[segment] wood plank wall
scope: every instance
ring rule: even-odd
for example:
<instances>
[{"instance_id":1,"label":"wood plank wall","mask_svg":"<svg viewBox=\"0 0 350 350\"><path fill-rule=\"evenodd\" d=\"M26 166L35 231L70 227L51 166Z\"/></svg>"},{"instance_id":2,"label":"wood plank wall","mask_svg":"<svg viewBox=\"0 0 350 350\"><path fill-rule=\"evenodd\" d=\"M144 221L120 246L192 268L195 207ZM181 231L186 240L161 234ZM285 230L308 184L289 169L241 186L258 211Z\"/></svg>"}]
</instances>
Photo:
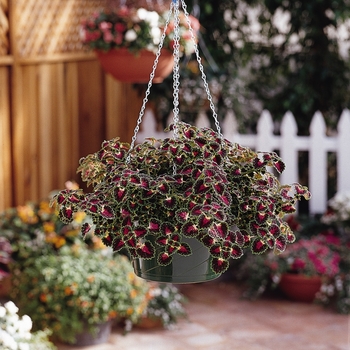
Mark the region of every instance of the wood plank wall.
<instances>
[{"instance_id":1,"label":"wood plank wall","mask_svg":"<svg viewBox=\"0 0 350 350\"><path fill-rule=\"evenodd\" d=\"M68 12L87 3L91 7L98 7L102 2L98 0L78 0L52 1L50 9L46 0L0 0L0 185L0 212L9 206L20 205L31 200L36 201L46 197L52 190L63 188L67 180L79 180L76 170L80 158L98 150L102 140L122 135L122 141L130 141L141 104L142 99L130 84L119 83L104 73L94 55L78 46L71 52L57 51L51 43L47 48L53 52L41 52L46 46L37 44L33 46L38 52L27 52L18 44L26 41L13 39L19 37L17 24L25 23L21 15L35 15L29 11L50 10L52 16L55 11L67 16ZM7 23L9 30L1 21L3 17L10 19ZM50 13L45 16L45 23L50 23ZM55 12L55 20L58 24L61 20ZM68 47L63 45L60 38L57 45ZM42 40L46 36L42 34L38 39ZM9 38L7 43L1 38ZM74 18L75 23L80 23Z\"/></svg>"}]
</instances>

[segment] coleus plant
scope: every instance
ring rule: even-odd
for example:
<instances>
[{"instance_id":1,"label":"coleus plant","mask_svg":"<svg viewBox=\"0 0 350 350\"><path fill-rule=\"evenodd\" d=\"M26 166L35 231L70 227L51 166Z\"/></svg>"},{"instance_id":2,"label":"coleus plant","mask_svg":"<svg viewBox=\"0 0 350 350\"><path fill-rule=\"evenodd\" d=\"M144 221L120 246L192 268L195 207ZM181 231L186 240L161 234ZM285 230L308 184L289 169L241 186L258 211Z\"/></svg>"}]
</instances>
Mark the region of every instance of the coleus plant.
<instances>
[{"instance_id":1,"label":"coleus plant","mask_svg":"<svg viewBox=\"0 0 350 350\"><path fill-rule=\"evenodd\" d=\"M272 167L281 173L285 166L276 153L257 152L230 142L210 128L198 128L182 122L178 122L169 126L168 131L176 129L172 138L160 139L150 138L132 148L129 144L120 142L118 138L103 142L100 150L80 160L79 169L83 180L94 187L92 193L85 193L81 190L63 190L55 196L54 201L58 204L60 219L67 224L72 220L74 211L83 211L91 216L94 226L94 233L116 252L126 248L132 258L150 259L156 258L159 264L165 266L170 264L175 253L186 256L192 253L189 245L182 239L186 237L195 238L207 247L212 257L211 267L215 273L223 273L228 267L230 258L241 258L245 250L250 248L253 253L260 254L271 248L282 253L288 244L296 239L283 217L287 214L294 212L296 202L302 198L308 199L310 194L307 188L299 184L281 185L275 175L266 169ZM82 229L83 236L92 228L86 223Z\"/></svg>"}]
</instances>

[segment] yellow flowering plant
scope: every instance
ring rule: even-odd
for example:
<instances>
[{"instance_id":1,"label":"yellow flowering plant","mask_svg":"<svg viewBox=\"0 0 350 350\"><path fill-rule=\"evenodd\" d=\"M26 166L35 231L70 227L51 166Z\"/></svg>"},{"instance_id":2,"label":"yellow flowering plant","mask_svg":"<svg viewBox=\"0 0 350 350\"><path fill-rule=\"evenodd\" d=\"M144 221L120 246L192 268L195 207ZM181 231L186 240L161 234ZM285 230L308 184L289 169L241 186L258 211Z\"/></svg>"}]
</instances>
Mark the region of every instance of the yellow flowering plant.
<instances>
[{"instance_id":1,"label":"yellow flowering plant","mask_svg":"<svg viewBox=\"0 0 350 350\"><path fill-rule=\"evenodd\" d=\"M148 301L147 294L149 287L147 282L135 276L127 258L120 254L112 255L110 249L90 251L86 249L81 249L72 254L53 254L37 257L20 272L18 264L12 279L13 287L10 295L23 313L28 314L33 319L33 330L50 329L54 340L63 342L74 343L76 337L86 326L89 331L94 333L97 326L113 319L126 321L130 324L137 323L147 306Z\"/></svg>"}]
</instances>

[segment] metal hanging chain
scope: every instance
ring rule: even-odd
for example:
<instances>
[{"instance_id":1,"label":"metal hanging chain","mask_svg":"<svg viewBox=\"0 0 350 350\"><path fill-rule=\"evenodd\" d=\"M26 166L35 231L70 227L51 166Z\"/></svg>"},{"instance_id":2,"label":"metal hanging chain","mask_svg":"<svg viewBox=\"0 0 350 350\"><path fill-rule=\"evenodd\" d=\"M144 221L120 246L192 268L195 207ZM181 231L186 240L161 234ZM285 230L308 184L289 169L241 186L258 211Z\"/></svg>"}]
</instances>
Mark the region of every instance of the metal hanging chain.
<instances>
[{"instance_id":1,"label":"metal hanging chain","mask_svg":"<svg viewBox=\"0 0 350 350\"><path fill-rule=\"evenodd\" d=\"M137 122L131 142L129 151L126 159L126 163L130 163L130 154L134 147L136 142L137 137L143 117L145 112L146 106L152 85L156 69L158 65L159 59L166 35L166 33L171 17L173 10L174 4L173 6L173 2L170 7L170 10L166 19L166 22L162 33L155 60L153 64L152 71L150 74L150 78L148 84L142 104L141 110L140 110Z\"/></svg>"},{"instance_id":2,"label":"metal hanging chain","mask_svg":"<svg viewBox=\"0 0 350 350\"><path fill-rule=\"evenodd\" d=\"M173 54L174 58L173 77L173 121L174 123L173 128L174 138L177 139L178 137L179 107L179 100L180 72L179 74L180 66L179 62L180 60L180 31L179 0L173 0L174 8L174 50Z\"/></svg>"},{"instance_id":3,"label":"metal hanging chain","mask_svg":"<svg viewBox=\"0 0 350 350\"><path fill-rule=\"evenodd\" d=\"M216 128L219 135L222 139L224 138L221 129L218 119L217 114L215 110L215 106L212 98L206 76L204 72L204 68L201 62L201 59L195 35L189 18L189 14L187 10L187 6L184 1L185 0L181 0L182 8L191 34L191 38L194 45L195 55L196 53L196 59L198 63L201 74L201 78L202 78L207 96L215 123Z\"/></svg>"}]
</instances>

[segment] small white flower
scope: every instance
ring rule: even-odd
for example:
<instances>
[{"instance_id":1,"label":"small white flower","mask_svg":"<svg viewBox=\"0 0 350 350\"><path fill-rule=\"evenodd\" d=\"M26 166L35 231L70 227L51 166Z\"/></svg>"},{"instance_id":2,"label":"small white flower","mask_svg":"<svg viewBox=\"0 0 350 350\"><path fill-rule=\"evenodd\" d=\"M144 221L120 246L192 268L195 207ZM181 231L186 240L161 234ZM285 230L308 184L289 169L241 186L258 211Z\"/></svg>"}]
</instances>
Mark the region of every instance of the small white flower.
<instances>
[{"instance_id":1,"label":"small white flower","mask_svg":"<svg viewBox=\"0 0 350 350\"><path fill-rule=\"evenodd\" d=\"M2 318L6 315L6 311L5 307L1 306L0 307L0 318Z\"/></svg>"},{"instance_id":2,"label":"small white flower","mask_svg":"<svg viewBox=\"0 0 350 350\"><path fill-rule=\"evenodd\" d=\"M7 310L10 314L16 314L18 311L19 310L17 306L11 301L7 302L4 305Z\"/></svg>"},{"instance_id":3,"label":"small white flower","mask_svg":"<svg viewBox=\"0 0 350 350\"><path fill-rule=\"evenodd\" d=\"M140 20L146 20L148 12L147 10L143 8L139 8L137 11L137 16L138 16Z\"/></svg>"},{"instance_id":4,"label":"small white flower","mask_svg":"<svg viewBox=\"0 0 350 350\"><path fill-rule=\"evenodd\" d=\"M132 29L128 30L125 34L125 40L129 42L135 41L137 39L137 35L135 31Z\"/></svg>"}]
</instances>

